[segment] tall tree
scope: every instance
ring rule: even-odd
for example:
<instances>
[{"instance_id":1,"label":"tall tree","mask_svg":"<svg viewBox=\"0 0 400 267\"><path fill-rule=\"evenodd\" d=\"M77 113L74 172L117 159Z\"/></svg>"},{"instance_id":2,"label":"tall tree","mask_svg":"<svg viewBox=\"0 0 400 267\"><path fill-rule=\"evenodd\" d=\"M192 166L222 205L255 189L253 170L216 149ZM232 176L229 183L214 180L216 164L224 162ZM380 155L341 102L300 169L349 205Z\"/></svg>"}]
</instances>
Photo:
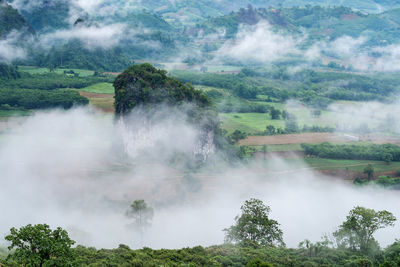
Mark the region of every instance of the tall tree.
<instances>
[{"instance_id":1,"label":"tall tree","mask_svg":"<svg viewBox=\"0 0 400 267\"><path fill-rule=\"evenodd\" d=\"M370 252L376 242L373 235L377 230L384 228L388 226L393 226L396 219L393 214L385 210L376 212L375 210L357 206L351 210L345 221L340 225L339 229L335 232L333 234L336 239L339 246L346 247L352 250L359 250L364 253Z\"/></svg>"},{"instance_id":2,"label":"tall tree","mask_svg":"<svg viewBox=\"0 0 400 267\"><path fill-rule=\"evenodd\" d=\"M226 242L232 242L244 244L255 244L267 246L279 245L284 247L283 237L283 233L279 227L279 222L269 218L270 207L265 205L260 199L251 199L246 201L241 208L242 214L235 217L235 225L223 230L226 232L225 238Z\"/></svg>"},{"instance_id":3,"label":"tall tree","mask_svg":"<svg viewBox=\"0 0 400 267\"><path fill-rule=\"evenodd\" d=\"M139 231L141 240L141 243L143 243L143 236L145 228L149 227L151 224L152 219L154 215L154 213L153 208L152 208L143 200L135 200L130 206L130 207L127 212L126 215L134 220L133 224L132 224L135 229Z\"/></svg>"}]
</instances>

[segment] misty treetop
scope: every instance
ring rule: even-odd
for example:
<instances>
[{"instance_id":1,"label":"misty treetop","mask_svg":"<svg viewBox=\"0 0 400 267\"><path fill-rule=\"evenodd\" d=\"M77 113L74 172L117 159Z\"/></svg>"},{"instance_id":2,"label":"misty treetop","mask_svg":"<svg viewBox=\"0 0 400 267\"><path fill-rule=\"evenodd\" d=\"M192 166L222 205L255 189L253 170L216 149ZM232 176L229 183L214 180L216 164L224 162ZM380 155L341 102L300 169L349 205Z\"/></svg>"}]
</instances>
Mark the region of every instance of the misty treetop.
<instances>
[{"instance_id":1,"label":"misty treetop","mask_svg":"<svg viewBox=\"0 0 400 267\"><path fill-rule=\"evenodd\" d=\"M381 211L375 211L375 210L357 206L351 210L345 221L340 226L338 230L333 233L333 234L337 241L339 247L344 247L355 251L359 250L366 254L372 253L380 248L373 236L376 231L383 228L394 225L396 218L392 213L385 210Z\"/></svg>"}]
</instances>

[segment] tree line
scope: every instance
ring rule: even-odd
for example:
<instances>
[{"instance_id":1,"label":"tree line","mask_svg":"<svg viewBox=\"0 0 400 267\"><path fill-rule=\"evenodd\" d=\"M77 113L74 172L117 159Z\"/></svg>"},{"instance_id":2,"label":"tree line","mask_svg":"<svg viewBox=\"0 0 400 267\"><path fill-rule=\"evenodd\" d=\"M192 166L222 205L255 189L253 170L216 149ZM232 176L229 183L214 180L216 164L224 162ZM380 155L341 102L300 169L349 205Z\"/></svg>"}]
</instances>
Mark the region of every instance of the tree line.
<instances>
[{"instance_id":1,"label":"tree line","mask_svg":"<svg viewBox=\"0 0 400 267\"><path fill-rule=\"evenodd\" d=\"M64 89L47 91L42 90L28 89L0 89L0 109L4 110L21 109L39 109L56 108L60 107L66 109L68 109L75 105L86 105L90 102L88 99L80 95L78 91L68 90Z\"/></svg>"},{"instance_id":2,"label":"tree line","mask_svg":"<svg viewBox=\"0 0 400 267\"><path fill-rule=\"evenodd\" d=\"M397 219L391 212L385 210L379 211L358 206L354 207L349 213L345 220L332 235L332 239L325 237L319 242L313 243L308 240L301 241L297 249L286 248L283 239L283 233L278 222L270 217L271 208L260 200L252 198L246 201L241 207L241 213L235 217L233 225L225 229L225 244L205 248L200 246L189 248L169 250L168 249L154 250L147 248L133 250L122 244L116 249L98 249L79 245L73 248L75 242L68 235L67 231L59 227L53 230L47 224L27 225L18 229L13 227L5 237L8 244L8 255L2 258L0 253L0 264L7 266L153 266L306 266L398 266L400 262L400 243L398 240L382 251L374 236L377 230L393 226ZM126 215L134 220L133 226L143 234L145 227L149 227L153 214L153 209L143 200L135 200L130 206Z\"/></svg>"},{"instance_id":3,"label":"tree line","mask_svg":"<svg viewBox=\"0 0 400 267\"><path fill-rule=\"evenodd\" d=\"M112 82L114 78L110 77L94 76L81 77L73 75L59 74L54 73L42 74L37 74L33 75L25 72L20 72L20 77L13 79L0 79L0 88L16 89L30 89L47 90L51 90L63 88L73 88L78 89L86 87L97 83L104 82Z\"/></svg>"},{"instance_id":4,"label":"tree line","mask_svg":"<svg viewBox=\"0 0 400 267\"><path fill-rule=\"evenodd\" d=\"M319 157L323 158L342 159L365 160L372 160L389 162L394 161L400 161L400 147L396 145L392 144L384 144L380 145L374 144L357 145L347 144L337 145L329 143L324 143L320 144L303 144L301 145L307 155Z\"/></svg>"}]
</instances>

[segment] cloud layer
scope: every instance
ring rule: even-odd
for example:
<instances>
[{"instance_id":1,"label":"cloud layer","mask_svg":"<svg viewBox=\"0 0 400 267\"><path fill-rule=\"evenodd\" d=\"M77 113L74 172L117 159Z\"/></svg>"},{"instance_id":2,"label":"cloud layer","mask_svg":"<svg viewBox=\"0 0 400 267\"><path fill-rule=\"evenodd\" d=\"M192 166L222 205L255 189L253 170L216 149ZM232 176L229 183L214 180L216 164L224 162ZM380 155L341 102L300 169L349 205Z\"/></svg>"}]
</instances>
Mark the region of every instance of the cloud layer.
<instances>
[{"instance_id":1,"label":"cloud layer","mask_svg":"<svg viewBox=\"0 0 400 267\"><path fill-rule=\"evenodd\" d=\"M119 24L101 25L95 24L97 25L85 26L83 25L70 28L71 29L60 30L50 33L41 36L41 41L45 46L49 46L55 42L63 41L64 42L74 39L78 39L84 43L88 48L110 48L120 43L126 29L126 24Z\"/></svg>"},{"instance_id":2,"label":"cloud layer","mask_svg":"<svg viewBox=\"0 0 400 267\"><path fill-rule=\"evenodd\" d=\"M391 211L400 219L400 212L397 204L400 198L397 192L373 188L356 188L350 183L315 173L306 165L300 165L294 168L292 163L278 158L243 166L233 166L220 162L210 169L192 173L180 168L175 168L173 163L165 162L165 155L174 151L185 151L196 143L196 131L170 112L171 120L156 123L153 134L148 135L148 129L138 130L138 134L124 135L120 127L114 125L112 118L88 109L77 109L69 111L57 111L41 112L18 123L7 133L3 133L0 149L0 166L2 173L0 192L0 207L2 214L0 233L5 235L11 226L16 227L30 223L48 223L53 227L60 226L65 227L79 244L101 247L116 247L120 242L136 248L141 246L138 234L129 227L130 221L124 214L130 202L136 199L144 199L156 210L152 226L145 232L143 245L155 248L175 248L188 246L222 244L224 236L223 229L232 225L244 200L253 197L261 199L272 208L271 217L281 223L285 241L290 247L296 247L299 242L307 238L316 241L324 234L333 232L344 219L350 209L357 205L380 210L385 209ZM379 232L377 236L380 243L386 245L393 242L400 230L398 226ZM130 157L126 158L126 144L121 146L121 138L131 138ZM140 137L140 133L152 137L150 141Z\"/></svg>"},{"instance_id":3,"label":"cloud layer","mask_svg":"<svg viewBox=\"0 0 400 267\"><path fill-rule=\"evenodd\" d=\"M17 59L21 59L25 58L27 54L24 48L23 48L17 45L21 40L21 35L18 31L14 31L9 34L3 39L0 39L0 62L4 62L9 63Z\"/></svg>"},{"instance_id":4,"label":"cloud layer","mask_svg":"<svg viewBox=\"0 0 400 267\"><path fill-rule=\"evenodd\" d=\"M217 52L217 57L237 60L243 62L248 62L269 63L287 56L290 54L295 54L299 53L297 46L300 40L296 40L292 35L285 35L274 32L269 24L265 21L253 26L241 26L235 39L231 41L227 41Z\"/></svg>"}]
</instances>

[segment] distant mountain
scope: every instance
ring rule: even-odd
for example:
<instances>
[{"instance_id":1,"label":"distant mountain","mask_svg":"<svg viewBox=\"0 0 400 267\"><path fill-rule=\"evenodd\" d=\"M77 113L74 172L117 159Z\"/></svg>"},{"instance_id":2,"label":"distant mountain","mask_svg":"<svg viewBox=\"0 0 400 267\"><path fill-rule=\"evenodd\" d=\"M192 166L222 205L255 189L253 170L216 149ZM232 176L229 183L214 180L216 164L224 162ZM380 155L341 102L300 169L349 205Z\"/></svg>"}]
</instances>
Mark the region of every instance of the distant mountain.
<instances>
[{"instance_id":1,"label":"distant mountain","mask_svg":"<svg viewBox=\"0 0 400 267\"><path fill-rule=\"evenodd\" d=\"M380 13L391 9L400 7L400 0L217 0L199 0L195 1L189 0L148 0L144 1L138 1L131 7L140 8L144 8L160 14L169 22L176 24L185 21L186 23L195 22L207 17L214 17L229 13L246 7L250 4L255 7L262 7L266 8L271 7L285 7L304 6L309 5L313 6L318 5L325 7L342 6L349 7L355 10L370 13ZM113 1L114 3L119 1Z\"/></svg>"},{"instance_id":2,"label":"distant mountain","mask_svg":"<svg viewBox=\"0 0 400 267\"><path fill-rule=\"evenodd\" d=\"M400 9L396 9L378 14L366 14L347 7L332 7L309 6L300 8L299 7L283 8L257 8L249 7L227 15L208 19L187 31L194 35L199 33L206 34L211 34L221 32L225 32L225 38L231 38L235 36L241 24L254 25L261 21L267 21L276 28L283 30L300 33L306 29L310 40L315 40L328 39L332 40L344 35L354 37L358 37L364 34L368 35L368 44L373 45L385 45L400 41Z\"/></svg>"},{"instance_id":3,"label":"distant mountain","mask_svg":"<svg viewBox=\"0 0 400 267\"><path fill-rule=\"evenodd\" d=\"M14 7L18 8L21 13L35 30L41 32L53 29L68 28L79 17L86 19L90 19L99 22L126 22L133 26L142 26L149 28L160 30L171 30L175 27L191 27L207 18L214 17L218 17L235 12L242 8L246 8L250 5L256 8L267 8L272 7L277 8L284 7L288 8L298 6L306 7L318 5L324 7L344 6L365 13L381 13L394 8L400 8L400 0L291 0L198 0L194 1L190 0L162 0L128 1L116 0L98 1L96 5L91 4L91 8L86 7L90 4L83 5L71 0L8 0Z\"/></svg>"},{"instance_id":4,"label":"distant mountain","mask_svg":"<svg viewBox=\"0 0 400 267\"><path fill-rule=\"evenodd\" d=\"M37 31L51 31L51 29L55 29L66 28L70 25L68 24L69 12L69 6L67 1L48 1L48 4L21 10L21 14L25 17L31 26Z\"/></svg>"},{"instance_id":5,"label":"distant mountain","mask_svg":"<svg viewBox=\"0 0 400 267\"><path fill-rule=\"evenodd\" d=\"M22 32L26 34L32 34L35 32L34 31L27 21L25 19L17 10L13 8L5 2L0 0L0 38L7 36L10 33L14 30Z\"/></svg>"},{"instance_id":6,"label":"distant mountain","mask_svg":"<svg viewBox=\"0 0 400 267\"><path fill-rule=\"evenodd\" d=\"M120 70L130 60L146 59L163 60L177 56L193 64L212 56L213 51L217 50L226 38L234 38L242 25L254 25L261 21L267 21L276 29L293 33L308 41L303 44L307 46L321 40L333 40L344 35L354 37L369 35L363 45L384 45L400 42L400 9L391 9L400 5L400 0L389 1L385 0L309 0L197 0L161 0L131 1L113 0L84 2L72 0L8 0L25 16L23 17L14 9L1 0L0 35L9 33L13 29L34 28L40 41L43 36L45 47L35 58L38 65L48 64L55 66L66 64L71 67L80 65L79 58L86 62L82 65L93 69L95 65L102 69ZM98 38L116 28L119 40L113 45L94 50L83 42L74 43L77 39L84 42L86 37ZM364 11L375 12L390 9L380 13L369 14ZM113 61L99 60L103 57L109 57ZM206 37L210 34L215 34L209 41ZM107 28L111 24L119 27ZM59 38L55 41L48 36ZM2 25L2 21L8 25ZM98 29L97 33L92 31Z\"/></svg>"},{"instance_id":7,"label":"distant mountain","mask_svg":"<svg viewBox=\"0 0 400 267\"><path fill-rule=\"evenodd\" d=\"M271 0L270 3L274 6L280 5L284 7L303 6L309 5L313 6L318 5L325 7L342 6L349 7L355 10L370 13L380 13L391 9L400 7L400 0Z\"/></svg>"},{"instance_id":8,"label":"distant mountain","mask_svg":"<svg viewBox=\"0 0 400 267\"><path fill-rule=\"evenodd\" d=\"M98 6L98 10L91 12L77 5L72 1L66 0L55 0L51 1L43 0L39 0L34 4L30 4L34 0L20 0L11 2L21 13L35 30L39 33L43 33L50 32L61 29L67 29L73 26L78 19L87 22L102 23L106 24L115 23L126 23L132 27L141 27L165 31L171 31L173 28L169 23L165 21L161 15L141 9L135 6L124 7L125 1L108 1L102 5ZM106 13L107 8L112 8L112 11Z\"/></svg>"}]
</instances>

